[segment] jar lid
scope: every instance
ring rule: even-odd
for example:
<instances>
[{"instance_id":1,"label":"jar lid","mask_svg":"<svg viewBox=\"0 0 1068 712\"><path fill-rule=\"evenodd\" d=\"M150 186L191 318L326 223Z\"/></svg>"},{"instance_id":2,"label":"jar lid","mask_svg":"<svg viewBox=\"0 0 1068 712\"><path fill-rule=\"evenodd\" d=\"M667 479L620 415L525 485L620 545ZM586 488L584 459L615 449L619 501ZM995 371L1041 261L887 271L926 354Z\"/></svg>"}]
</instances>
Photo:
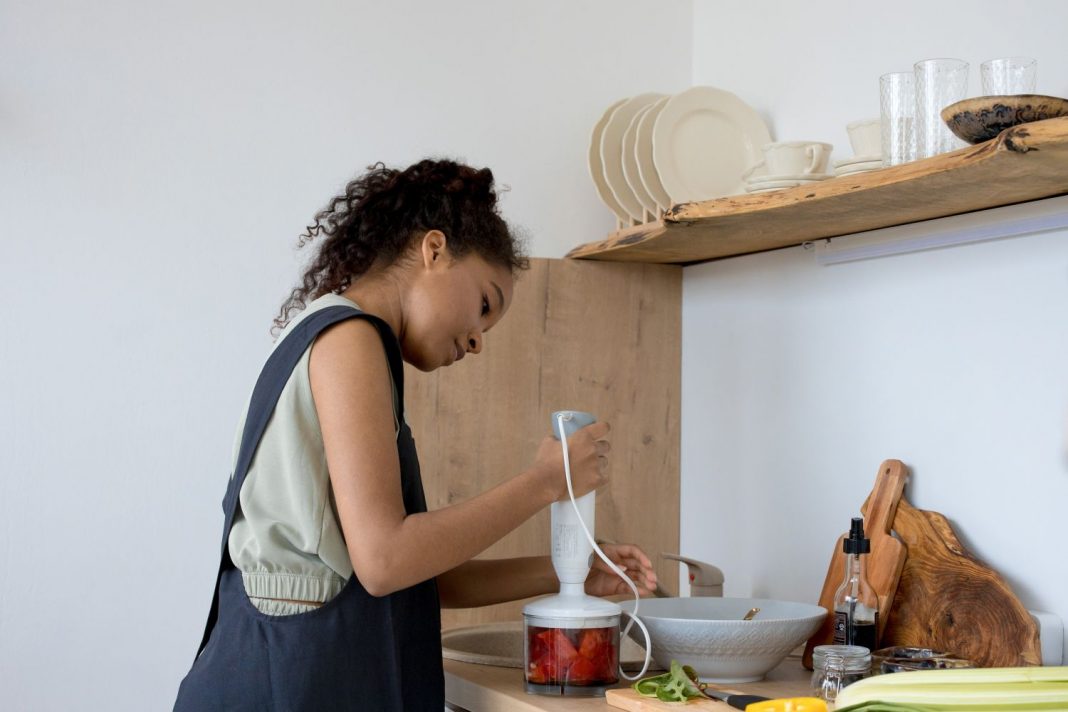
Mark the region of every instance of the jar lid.
<instances>
[{"instance_id":1,"label":"jar lid","mask_svg":"<svg viewBox=\"0 0 1068 712\"><path fill-rule=\"evenodd\" d=\"M873 657L888 658L925 659L953 657L952 653L922 647L900 646L882 648L872 652Z\"/></svg>"},{"instance_id":2,"label":"jar lid","mask_svg":"<svg viewBox=\"0 0 1068 712\"><path fill-rule=\"evenodd\" d=\"M869 670L871 661L871 655L869 649L863 646L847 645L822 645L814 647L813 654L813 664L815 668L832 669L838 669L849 672Z\"/></svg>"},{"instance_id":3,"label":"jar lid","mask_svg":"<svg viewBox=\"0 0 1068 712\"><path fill-rule=\"evenodd\" d=\"M955 658L944 657L942 658L916 659L894 658L883 659L880 664L879 670L884 673L888 673L918 670L943 669L956 669L975 668L974 663L968 660Z\"/></svg>"}]
</instances>

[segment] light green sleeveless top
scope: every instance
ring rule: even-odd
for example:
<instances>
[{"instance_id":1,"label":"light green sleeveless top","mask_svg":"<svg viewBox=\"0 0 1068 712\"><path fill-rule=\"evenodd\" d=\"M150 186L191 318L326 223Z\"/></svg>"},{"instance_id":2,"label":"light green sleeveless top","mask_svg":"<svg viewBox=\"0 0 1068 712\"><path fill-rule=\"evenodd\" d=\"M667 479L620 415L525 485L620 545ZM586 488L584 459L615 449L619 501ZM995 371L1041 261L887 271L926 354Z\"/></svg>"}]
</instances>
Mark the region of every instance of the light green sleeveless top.
<instances>
[{"instance_id":1,"label":"light green sleeveless top","mask_svg":"<svg viewBox=\"0 0 1068 712\"><path fill-rule=\"evenodd\" d=\"M228 541L230 556L242 574L245 589L256 608L269 615L286 615L308 611L316 607L271 599L324 602L339 594L353 570L339 522L328 473L322 434L309 380L310 345L288 379L255 453L239 496L239 508L235 515ZM340 295L328 294L313 301L287 325L280 335L276 346L308 315L328 306L358 306ZM246 418L243 414L236 433L232 459L235 466ZM394 422L399 433L397 393L394 385Z\"/></svg>"}]
</instances>

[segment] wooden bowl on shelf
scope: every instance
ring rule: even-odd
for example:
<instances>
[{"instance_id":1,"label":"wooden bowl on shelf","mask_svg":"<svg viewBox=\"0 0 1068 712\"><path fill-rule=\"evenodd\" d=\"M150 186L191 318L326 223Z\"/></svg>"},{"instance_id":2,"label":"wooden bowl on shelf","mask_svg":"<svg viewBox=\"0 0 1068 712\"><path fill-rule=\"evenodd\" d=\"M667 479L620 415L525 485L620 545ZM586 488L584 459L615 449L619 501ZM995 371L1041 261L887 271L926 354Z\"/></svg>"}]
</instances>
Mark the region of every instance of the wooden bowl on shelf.
<instances>
[{"instance_id":1,"label":"wooden bowl on shelf","mask_svg":"<svg viewBox=\"0 0 1068 712\"><path fill-rule=\"evenodd\" d=\"M999 95L978 97L961 101L948 106L941 111L941 117L956 136L972 145L994 138L1005 129L1022 124L1050 119L1068 115L1068 99L1049 96L1029 95Z\"/></svg>"}]
</instances>

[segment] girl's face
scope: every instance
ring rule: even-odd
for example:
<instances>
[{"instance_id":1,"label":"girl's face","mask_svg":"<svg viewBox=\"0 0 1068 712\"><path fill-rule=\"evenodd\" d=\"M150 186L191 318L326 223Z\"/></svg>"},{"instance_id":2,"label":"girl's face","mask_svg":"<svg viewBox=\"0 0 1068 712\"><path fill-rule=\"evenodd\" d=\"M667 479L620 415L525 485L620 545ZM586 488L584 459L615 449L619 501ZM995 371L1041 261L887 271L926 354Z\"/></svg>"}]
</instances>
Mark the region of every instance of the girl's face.
<instances>
[{"instance_id":1,"label":"girl's face","mask_svg":"<svg viewBox=\"0 0 1068 712\"><path fill-rule=\"evenodd\" d=\"M510 305L513 293L513 277L508 267L489 263L474 252L456 260L449 251L445 236L437 231L429 231L420 245L419 262L409 296L402 346L404 359L422 371L431 371L458 361L467 354L482 352L483 334L500 320Z\"/></svg>"}]
</instances>

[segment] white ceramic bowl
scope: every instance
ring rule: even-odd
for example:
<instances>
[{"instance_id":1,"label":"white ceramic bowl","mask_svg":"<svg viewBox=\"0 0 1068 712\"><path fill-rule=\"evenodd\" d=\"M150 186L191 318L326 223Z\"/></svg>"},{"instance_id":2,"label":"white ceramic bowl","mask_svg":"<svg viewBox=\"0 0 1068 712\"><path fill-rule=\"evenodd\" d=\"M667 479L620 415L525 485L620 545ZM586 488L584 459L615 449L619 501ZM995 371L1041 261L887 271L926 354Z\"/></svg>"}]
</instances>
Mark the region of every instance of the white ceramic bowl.
<instances>
[{"instance_id":1,"label":"white ceramic bowl","mask_svg":"<svg viewBox=\"0 0 1068 712\"><path fill-rule=\"evenodd\" d=\"M809 604L765 599L697 597L642 599L638 612L639 617L648 627L652 643L652 656L661 667L667 670L672 660L692 666L703 681L726 683L750 682L760 680L795 648L806 641L819 627L827 613L823 607ZM643 636L638 626L633 626L629 635L644 646ZM753 606L761 609L752 621L743 621L743 617ZM633 601L619 602L625 611L633 610Z\"/></svg>"}]
</instances>

